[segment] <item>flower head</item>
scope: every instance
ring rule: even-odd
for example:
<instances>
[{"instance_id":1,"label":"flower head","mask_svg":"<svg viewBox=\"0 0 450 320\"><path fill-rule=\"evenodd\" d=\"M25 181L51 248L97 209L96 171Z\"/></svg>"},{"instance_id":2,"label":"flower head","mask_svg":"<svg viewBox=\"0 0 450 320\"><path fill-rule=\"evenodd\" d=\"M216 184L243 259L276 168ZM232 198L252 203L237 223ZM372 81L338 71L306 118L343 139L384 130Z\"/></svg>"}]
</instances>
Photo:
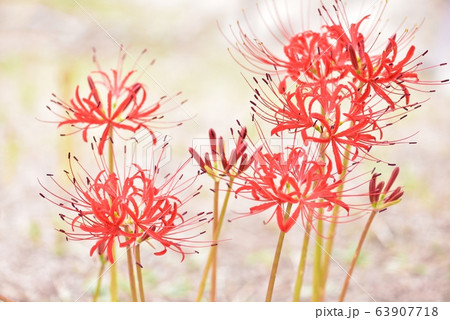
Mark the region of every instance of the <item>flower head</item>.
<instances>
[{"instance_id":1,"label":"flower head","mask_svg":"<svg viewBox=\"0 0 450 320\"><path fill-rule=\"evenodd\" d=\"M278 93L271 77L268 73L263 79L264 85L255 79L258 87L253 91L255 92L252 109L262 120L272 125L271 135L279 135L285 132L299 134L306 146L312 142L322 145L322 150L329 152L338 173L342 173L344 159L355 161L366 159L380 161L369 153L373 146L388 145L403 142L407 139L403 138L395 140L387 140L384 136L385 129L395 123L405 118L409 112L420 107L419 103L393 111L388 107L381 108L380 103L361 102L358 98L357 91L352 84L337 84L333 87L327 86L325 82L320 85L306 85L298 86L293 92Z\"/></svg>"},{"instance_id":2,"label":"flower head","mask_svg":"<svg viewBox=\"0 0 450 320\"><path fill-rule=\"evenodd\" d=\"M275 4L270 16L274 20L270 23L264 21L266 26L274 24L275 28L268 31L276 40L273 48L268 48L264 42L252 32L248 34L238 22L238 32L233 34L237 41L236 43L230 42L234 50L244 61L234 58L241 66L253 72L282 75L278 87L280 93L295 91L297 85L320 85L324 83L333 86L338 82L345 85L352 84L349 88L354 88L362 103L375 96L389 105L392 109L409 105L411 89L423 91L420 87L449 81L421 81L421 72L427 69L420 60L427 52L416 55L416 47L410 44L417 30L417 26L410 30L406 29L403 34L394 34L383 38L379 27L387 2L380 2L379 9L374 11L374 15L367 15L353 22L349 21L342 1L335 0L331 9L323 5L318 10L322 23L320 29L294 31L291 20L284 21Z\"/></svg>"},{"instance_id":3,"label":"flower head","mask_svg":"<svg viewBox=\"0 0 450 320\"><path fill-rule=\"evenodd\" d=\"M236 195L244 195L260 203L250 208L250 215L256 214L274 208L272 216L276 216L277 222L281 231L288 232L295 224L300 217L305 226L307 221L312 221L316 219L330 219L322 210L331 210L336 204L348 211L348 206L342 201L336 189L343 181L334 178L331 166L319 161L308 160L308 156L305 150L299 147L294 148L286 148L287 156L284 152L280 153L263 152L259 150L252 166L253 174L241 176L242 184L236 191Z\"/></svg>"},{"instance_id":4,"label":"flower head","mask_svg":"<svg viewBox=\"0 0 450 320\"><path fill-rule=\"evenodd\" d=\"M300 135L305 146L312 142L320 145L321 151L332 159L337 173L342 173L348 160L359 161L366 159L381 161L370 153L372 147L380 145L391 145L401 142L405 142L408 137L394 140L386 140L384 129L405 118L407 113L420 107L422 102L411 102L411 91L425 85L443 83L448 81L424 81L420 79L420 72L426 69L419 60L423 55L415 55L416 47L409 44L418 27L399 35L395 34L383 41L383 36L377 31L386 3L382 4L374 15L366 15L352 23L349 19L342 1L335 0L331 9L324 5L318 10L323 24L319 30L305 30L295 33L290 20L283 21L274 3L274 14L270 14L274 21L275 30L269 30L283 49L271 50L252 33L251 38L238 23L239 33L234 35L240 41L232 47L250 64L249 71L267 72L261 83L254 77L256 85L252 109L261 119L273 125L271 135L279 135L285 132ZM406 48L405 53L400 53Z\"/></svg>"},{"instance_id":5,"label":"flower head","mask_svg":"<svg viewBox=\"0 0 450 320\"><path fill-rule=\"evenodd\" d=\"M105 142L111 137L113 130L123 130L135 133L138 129L145 129L152 135L154 143L156 143L155 128L159 128L165 112L161 110L163 105L172 98L162 97L154 102L149 102L147 91L143 83L131 81L132 75L137 71L133 70L123 73L123 62L126 54L122 52L119 61L118 68L112 69L109 73L101 69L97 62L97 70L93 71L87 78L88 88L88 93L81 93L80 86L76 87L74 96L68 104L56 97L51 101L62 110L53 112L63 120L58 122L58 127L69 125L82 133L83 140L87 142L87 136L90 129L99 127L103 130L100 139L98 147L99 154L103 153ZM97 61L94 54L94 61ZM181 125L180 122L174 125Z\"/></svg>"},{"instance_id":6,"label":"flower head","mask_svg":"<svg viewBox=\"0 0 450 320\"><path fill-rule=\"evenodd\" d=\"M349 22L342 1L337 1L333 8L335 13L331 13L325 6L319 11L324 20L324 27L330 37L337 45L346 49L346 63L342 64L342 69L347 76L347 80L357 86L360 101L372 100L374 96L388 104L391 109L410 105L411 90L425 91L421 87L443 83L449 80L437 81L425 81L421 79L421 72L432 67L424 67L420 60L428 51L416 55L416 47L410 44L419 26L414 26L411 30L407 29L401 34L395 33L383 39L378 25L387 3L382 4L377 14L365 16L354 23ZM361 31L366 24L366 31ZM368 26L371 19L372 25Z\"/></svg>"},{"instance_id":7,"label":"flower head","mask_svg":"<svg viewBox=\"0 0 450 320\"><path fill-rule=\"evenodd\" d=\"M185 233L194 230L207 220L206 213L201 213L189 218L186 212L181 211L186 202L198 194L198 189L190 192L183 198L181 197L186 190L192 187L196 177L189 179L182 179L181 170L187 162L174 173L166 176L160 181L158 165L154 170L144 169L134 163L125 171L123 177L109 171L104 164L104 159L100 162L103 166L98 174L92 176L83 168L77 158L69 154L69 170L65 172L72 186L72 190L64 188L62 183L57 182L53 175L49 175L56 185L60 188L60 192L54 192L44 186L49 196L40 195L57 205L65 212L59 215L63 221L69 224L69 230L58 230L66 235L67 240L90 240L94 242L90 252L91 256L96 250L101 254L105 253L111 263L114 263L113 247L116 242L121 248L143 242L148 242L153 247L161 247L155 255L162 255L169 249L178 252L184 257L186 248L194 245L192 238L200 234L199 232L187 237ZM81 172L74 170L74 160ZM81 178L82 173L85 177Z\"/></svg>"}]
</instances>

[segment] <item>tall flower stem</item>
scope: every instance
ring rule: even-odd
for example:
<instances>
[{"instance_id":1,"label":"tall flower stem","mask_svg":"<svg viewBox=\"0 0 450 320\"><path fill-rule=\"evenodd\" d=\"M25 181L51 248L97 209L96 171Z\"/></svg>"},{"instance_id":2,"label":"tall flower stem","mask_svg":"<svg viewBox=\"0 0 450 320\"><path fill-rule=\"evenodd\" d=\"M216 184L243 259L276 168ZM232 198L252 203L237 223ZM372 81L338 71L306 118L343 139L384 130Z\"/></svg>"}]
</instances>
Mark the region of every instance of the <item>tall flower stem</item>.
<instances>
[{"instance_id":1,"label":"tall flower stem","mask_svg":"<svg viewBox=\"0 0 450 320\"><path fill-rule=\"evenodd\" d=\"M117 274L117 270L116 263L113 263L110 268L110 274L111 278L110 283L110 290L111 300L112 302L116 302L118 301L118 297ZM113 128L111 125L109 128L109 136L110 138L108 144L109 151L108 154L108 169L111 174L114 170L114 154L112 138L113 132ZM115 246L113 246L113 255L115 255Z\"/></svg>"},{"instance_id":2,"label":"tall flower stem","mask_svg":"<svg viewBox=\"0 0 450 320\"><path fill-rule=\"evenodd\" d=\"M324 265L325 257L323 257L323 222L320 217L317 222L317 229L315 245L314 258L313 285L312 295L311 300L314 302L323 301L325 288L323 285L324 281L325 271ZM320 158L324 161L326 160L326 149L325 144L321 146ZM323 216L323 210L322 207L319 211L319 216ZM346 162L348 157L348 156L347 153L344 157ZM344 162L344 169L348 163ZM341 178L344 176L344 172L341 176ZM332 214L338 214L337 212ZM334 215L333 215L333 219L335 219ZM311 224L313 223L311 218Z\"/></svg>"},{"instance_id":3,"label":"tall flower stem","mask_svg":"<svg viewBox=\"0 0 450 320\"><path fill-rule=\"evenodd\" d=\"M296 281L294 289L293 301L296 302L300 301L301 292L303 281L304 274L306 265L306 261L309 243L311 227L312 222L308 221L305 231L303 241L301 255L298 267Z\"/></svg>"},{"instance_id":4,"label":"tall flower stem","mask_svg":"<svg viewBox=\"0 0 450 320\"><path fill-rule=\"evenodd\" d=\"M135 281L133 257L130 246L127 246L126 250L127 254L128 270L130 287L132 299L133 302L138 302L137 298L136 283Z\"/></svg>"},{"instance_id":5,"label":"tall flower stem","mask_svg":"<svg viewBox=\"0 0 450 320\"><path fill-rule=\"evenodd\" d=\"M343 302L351 279L352 274L358 258L360 254L361 250L369 229L371 225L375 216L378 212L380 210L374 209L373 209L371 213L363 231L360 238L358 245L356 249L350 266L342 289L340 294L339 301L339 302Z\"/></svg>"},{"instance_id":6,"label":"tall flower stem","mask_svg":"<svg viewBox=\"0 0 450 320\"><path fill-rule=\"evenodd\" d=\"M206 284L206 281L209 273L209 269L211 268L213 258L214 250L213 250L217 243L223 223L227 206L228 204L232 188L234 178L231 176L228 186L220 214L219 219L217 226L216 231L213 235L213 247L211 247L205 267L203 271L202 277L197 294L196 300L198 303L202 299Z\"/></svg>"},{"instance_id":7,"label":"tall flower stem","mask_svg":"<svg viewBox=\"0 0 450 320\"><path fill-rule=\"evenodd\" d=\"M278 267L280 258L285 235L286 233L282 231L280 231L280 232L276 249L273 261L270 277L265 301L269 303L272 299L275 281ZM287 206L286 211L284 217L285 220L289 217L292 205L290 202Z\"/></svg>"},{"instance_id":8,"label":"tall flower stem","mask_svg":"<svg viewBox=\"0 0 450 320\"><path fill-rule=\"evenodd\" d=\"M100 293L101 285L104 269L105 269L106 261L105 257L102 255L100 255L100 267L97 279L97 283L93 298L93 302L99 301L98 300L98 298Z\"/></svg>"},{"instance_id":9,"label":"tall flower stem","mask_svg":"<svg viewBox=\"0 0 450 320\"><path fill-rule=\"evenodd\" d=\"M320 218L317 222L317 231L315 244L314 259L313 285L312 297L312 301L315 302L320 301L321 297L321 290L323 290L322 286L323 278L322 258L323 242L322 238L323 228L323 222Z\"/></svg>"},{"instance_id":10,"label":"tall flower stem","mask_svg":"<svg viewBox=\"0 0 450 320\"><path fill-rule=\"evenodd\" d=\"M117 269L115 261L112 265L111 263L110 272L111 277L110 288L111 302L117 302L118 300L118 294L117 275ZM113 246L113 255L115 255L115 246Z\"/></svg>"},{"instance_id":11,"label":"tall flower stem","mask_svg":"<svg viewBox=\"0 0 450 320\"><path fill-rule=\"evenodd\" d=\"M212 254L211 273L211 282L210 301L213 302L216 300L216 293L217 271L217 246L213 246L211 249ZM213 240L216 236L217 231L219 216L219 192L220 180L215 180L214 185L214 193L213 216Z\"/></svg>"},{"instance_id":12,"label":"tall flower stem","mask_svg":"<svg viewBox=\"0 0 450 320\"><path fill-rule=\"evenodd\" d=\"M141 302L145 302L145 296L143 282L142 271L142 267L140 263L141 259L140 250L140 245L138 242L135 247L136 270L137 278L138 282L139 296Z\"/></svg>"},{"instance_id":13,"label":"tall flower stem","mask_svg":"<svg viewBox=\"0 0 450 320\"><path fill-rule=\"evenodd\" d=\"M332 214L332 218L328 232L327 240L325 246L325 252L323 261L322 272L322 281L321 285L322 287L320 300L324 302L325 290L328 278L329 270L330 259L333 249L334 241L336 233L337 223L337 218L339 213L340 207L336 205L333 210ZM350 147L351 146L347 145L342 162L343 166L343 170L340 176L342 181L342 183L338 186L337 191L337 195L341 194L344 188L344 180L347 173L347 169L350 153ZM338 199L341 199L340 195Z\"/></svg>"}]
</instances>

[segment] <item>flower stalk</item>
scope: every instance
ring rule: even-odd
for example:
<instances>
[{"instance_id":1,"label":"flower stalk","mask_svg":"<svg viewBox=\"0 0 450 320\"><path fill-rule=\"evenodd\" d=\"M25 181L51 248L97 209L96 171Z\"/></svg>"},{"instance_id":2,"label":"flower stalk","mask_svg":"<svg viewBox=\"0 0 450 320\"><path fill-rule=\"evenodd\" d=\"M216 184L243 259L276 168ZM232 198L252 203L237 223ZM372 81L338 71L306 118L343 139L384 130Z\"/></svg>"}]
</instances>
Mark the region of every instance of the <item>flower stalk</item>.
<instances>
[{"instance_id":1,"label":"flower stalk","mask_svg":"<svg viewBox=\"0 0 450 320\"><path fill-rule=\"evenodd\" d=\"M328 236L326 241L325 248L323 256L323 261L321 273L321 287L320 292L318 297L317 295L317 301L324 301L326 289L326 286L329 274L330 260L333 250L334 240L336 236L337 220L338 215L341 208L340 206L336 206L333 208L332 219L328 231ZM347 174L347 170L350 153L350 146L348 145L344 154L342 163L344 168L340 176L342 183L337 187L337 192L340 196L344 190L345 178ZM321 249L323 252L323 247Z\"/></svg>"},{"instance_id":2,"label":"flower stalk","mask_svg":"<svg viewBox=\"0 0 450 320\"><path fill-rule=\"evenodd\" d=\"M117 266L115 262L111 264L110 271L110 294L111 302L115 302L119 301L118 295L117 272ZM109 130L108 151L108 167L109 173L114 173L114 147L112 138L113 132L113 127L110 125ZM113 245L112 252L113 256L112 259L114 260L115 251L116 251L114 243ZM111 199L108 201L112 201Z\"/></svg>"},{"instance_id":3,"label":"flower stalk","mask_svg":"<svg viewBox=\"0 0 450 320\"><path fill-rule=\"evenodd\" d=\"M215 180L214 183L213 218L213 241L218 238L219 208L219 194L220 180ZM216 293L217 271L217 252L218 246L214 246L210 249L212 252L211 277L211 281L210 300L212 302L216 301Z\"/></svg>"},{"instance_id":4,"label":"flower stalk","mask_svg":"<svg viewBox=\"0 0 450 320\"><path fill-rule=\"evenodd\" d=\"M247 134L247 130L244 126L238 132L236 146L231 152L229 156L226 156L223 136L217 137L216 133L212 127L209 131L210 153L206 152L203 157L193 148L188 148L192 157L198 164L203 172L213 179L214 183L213 194L214 192L213 205L212 245L202 276L197 294L196 301L201 301L210 269L212 269L210 281L211 279L210 301L216 301L217 271L217 243L220 233L233 184L234 179L243 173L249 167L253 160L253 156L249 158L246 152L247 146L245 140ZM222 209L219 216L219 204L220 182L223 180L227 181L228 186L222 206Z\"/></svg>"},{"instance_id":5,"label":"flower stalk","mask_svg":"<svg viewBox=\"0 0 450 320\"><path fill-rule=\"evenodd\" d=\"M143 279L142 272L141 258L140 249L140 243L137 243L135 247L136 270L139 294L139 298L141 302L145 302L145 296Z\"/></svg>"},{"instance_id":6,"label":"flower stalk","mask_svg":"<svg viewBox=\"0 0 450 320\"><path fill-rule=\"evenodd\" d=\"M323 281L324 271L322 263L323 263L323 240L322 236L323 228L323 222L320 218L317 222L317 225L316 229L317 231L315 243L313 270L313 279L312 302L316 302L320 301L321 295L323 289L322 285ZM320 210L321 213L324 210Z\"/></svg>"},{"instance_id":7,"label":"flower stalk","mask_svg":"<svg viewBox=\"0 0 450 320\"><path fill-rule=\"evenodd\" d=\"M390 191L399 173L399 168L395 167L391 174L390 178L387 183L383 181L377 184L376 179L381 174L373 174L369 184L369 199L373 208L363 230L356 248L341 291L339 298L339 302L343 302L345 298L350 281L352 278L353 271L359 257L363 245L370 227L375 217L379 212L387 209L387 207L394 205L400 202L403 194L401 187L397 187L394 191Z\"/></svg>"},{"instance_id":8,"label":"flower stalk","mask_svg":"<svg viewBox=\"0 0 450 320\"><path fill-rule=\"evenodd\" d=\"M357 247L355 251L349 268L347 272L343 287L342 288L339 298L339 302L344 302L345 298L349 284L352 278L353 271L360 254L362 247L367 235L369 229L375 217L379 210L378 210L373 209L371 213L360 237Z\"/></svg>"},{"instance_id":9,"label":"flower stalk","mask_svg":"<svg viewBox=\"0 0 450 320\"><path fill-rule=\"evenodd\" d=\"M209 251L208 257L203 271L202 276L196 298L196 302L200 302L202 299L206 285L208 275L212 265L214 253L213 249L217 246L217 242L219 238L220 232L223 225L224 219L230 196L232 191L232 187L234 178L231 176L225 195L218 221L216 232L214 232L212 242L212 246Z\"/></svg>"},{"instance_id":10,"label":"flower stalk","mask_svg":"<svg viewBox=\"0 0 450 320\"><path fill-rule=\"evenodd\" d=\"M309 243L309 240L311 236L311 223L308 219L306 226L302 244L302 249L295 282L293 300L295 302L299 302L301 297L301 291L303 283L303 280L305 272L307 256Z\"/></svg>"},{"instance_id":11,"label":"flower stalk","mask_svg":"<svg viewBox=\"0 0 450 320\"><path fill-rule=\"evenodd\" d=\"M282 249L285 236L286 233L284 231L280 230L279 236L273 261L269 280L268 289L267 289L265 301L267 302L271 302L273 294L276 277ZM286 213L285 211L284 219L286 220L289 218L292 206L292 203L289 203L286 208Z\"/></svg>"},{"instance_id":12,"label":"flower stalk","mask_svg":"<svg viewBox=\"0 0 450 320\"><path fill-rule=\"evenodd\" d=\"M134 268L135 264L133 260L133 255L131 249L132 248L128 246L126 249L127 255L127 259L128 271L130 288L131 296L133 302L138 302L136 286L136 281L134 273Z\"/></svg>"},{"instance_id":13,"label":"flower stalk","mask_svg":"<svg viewBox=\"0 0 450 320\"><path fill-rule=\"evenodd\" d=\"M107 262L103 255L99 255L100 265L99 273L98 274L96 288L94 292L93 298L93 302L97 302L100 294L102 280L105 267L105 266Z\"/></svg>"}]
</instances>

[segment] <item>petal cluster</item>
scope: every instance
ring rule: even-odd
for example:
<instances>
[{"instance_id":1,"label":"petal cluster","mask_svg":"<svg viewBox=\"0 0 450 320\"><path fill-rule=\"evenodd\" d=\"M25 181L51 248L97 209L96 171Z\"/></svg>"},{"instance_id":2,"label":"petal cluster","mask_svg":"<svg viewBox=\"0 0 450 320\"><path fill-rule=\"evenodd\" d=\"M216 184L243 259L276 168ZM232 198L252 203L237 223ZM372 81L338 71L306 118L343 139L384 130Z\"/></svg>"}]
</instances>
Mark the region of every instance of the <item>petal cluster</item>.
<instances>
[{"instance_id":1,"label":"petal cluster","mask_svg":"<svg viewBox=\"0 0 450 320\"><path fill-rule=\"evenodd\" d=\"M190 218L186 211L182 211L184 204L198 194L198 189L181 197L187 189L192 188L195 178L183 179L180 173L181 168L174 173L167 175L163 178L159 177L159 169L152 170L144 169L136 164L131 165L123 177L104 168L96 175L92 176L87 173L76 158L69 154L69 160L70 170L64 171L72 187L66 188L51 175L49 175L54 182L59 188L59 192L51 191L48 187L44 187L48 195L41 194L41 196L58 205L64 213L60 214L61 219L68 224L70 228L58 230L65 234L68 240L89 240L93 242L90 252L91 256L96 250L100 254L105 253L111 263L115 262L113 247L116 242L121 247L126 247L143 242L147 242L153 247L159 247L155 255L162 255L169 249L178 252L184 257L185 248L193 245L192 239L200 233L188 234L207 220L206 213L200 213ZM80 170L76 171L73 167L74 160ZM80 178L81 174L85 174L84 178Z\"/></svg>"},{"instance_id":2,"label":"petal cluster","mask_svg":"<svg viewBox=\"0 0 450 320\"><path fill-rule=\"evenodd\" d=\"M449 82L448 80L428 81L422 79L422 72L430 67L424 67L421 59L428 51L418 54L415 46L410 44L418 27L402 33L396 32L386 37L380 30L379 25L387 3L383 1L375 12L350 22L342 0L333 0L329 6L323 3L318 10L321 26L316 30L305 29L294 32L293 23L282 14L275 3L268 4L270 21L266 20L260 10L263 21L274 41L265 43L254 32L250 25L247 32L244 26L238 22L236 32L231 28L235 43L229 41L232 47L231 54L242 67L254 74L263 74L263 77L253 76L253 81L246 80L253 89L252 110L257 117L268 124L271 137L278 137L282 142L282 152L273 152L266 141L263 149L259 150L252 165L253 174L244 174L236 193L250 198L260 203L250 208L250 215L270 209L277 218L279 228L287 233L300 217L303 222L316 219L336 221L341 209L349 214L349 209L393 204L401 197L402 191L398 189L388 195L389 189L380 189L380 185L375 185L375 177L344 189L343 182L361 178L365 174L350 176L351 172L363 161L371 160L393 164L377 157L372 150L377 146L388 146L400 143L416 143L408 140L409 136L387 140L386 129L406 117L408 113L421 107L424 101L414 101L412 95L413 91L434 92L423 87ZM360 186L370 183L369 202L362 206L350 203L349 197L367 195L367 191L360 191ZM261 139L266 140L259 124L253 119ZM332 220L324 211L333 209Z\"/></svg>"},{"instance_id":3,"label":"petal cluster","mask_svg":"<svg viewBox=\"0 0 450 320\"><path fill-rule=\"evenodd\" d=\"M270 209L274 210L272 216L276 216L277 223L281 231L288 232L297 222L299 218L305 223L318 219L325 220L331 217L323 211L329 211L336 205L340 205L348 211L347 205L339 199L341 194L335 190L342 184L341 180L335 178L331 170L331 166L319 161L309 161L304 149L299 147L287 150L287 154L266 152L259 150L252 165L253 174L241 177L242 185L236 190L236 194L245 196L260 203L250 208L251 215Z\"/></svg>"},{"instance_id":4,"label":"petal cluster","mask_svg":"<svg viewBox=\"0 0 450 320\"><path fill-rule=\"evenodd\" d=\"M97 63L98 69L92 72L87 78L88 90L84 93L77 85L73 98L67 103L56 97L52 101L57 107L56 111L49 107L61 120L57 122L59 128L68 126L82 132L83 141L88 142L88 132L92 129L99 127L102 131L98 147L99 154L103 153L105 144L115 130L128 131L134 133L141 129L146 130L153 138L153 142L156 143L155 129L166 126L180 125L181 123L172 124L161 122L166 111L162 110L163 105L173 98L162 97L153 102L149 101L147 90L143 83L136 81L132 81L132 76L136 73L135 69L124 74L122 70L125 55L123 54L120 59L119 67L108 72L102 70Z\"/></svg>"},{"instance_id":5,"label":"petal cluster","mask_svg":"<svg viewBox=\"0 0 450 320\"><path fill-rule=\"evenodd\" d=\"M330 10L325 4L318 10L323 23L319 30L305 30L294 34L290 23L282 22L280 15L274 14L274 25L278 27L282 37L276 38L283 46L277 50L270 50L254 34L248 35L239 23L239 33L234 35L238 41L233 46L236 52L246 61L240 63L249 70L266 73L261 82L254 78L256 85L249 82L254 88L254 97L252 109L260 118L272 125L271 134L291 133L300 134L305 145L312 142L320 144L331 157L338 173L343 172L343 160L360 161L364 159L381 160L369 153L375 145L391 145L404 141L408 137L392 140L385 139L385 129L406 117L409 112L421 107L423 101L415 101L411 99L412 90L424 91L423 86L442 84L448 81L426 81L421 79L421 72L427 69L420 60L426 53L418 54L415 46L410 44L416 29L384 38L377 28L386 3L383 4L377 14L365 16L353 22L349 22L344 6L340 0L335 0ZM271 35L276 35L278 30L270 30Z\"/></svg>"}]
</instances>

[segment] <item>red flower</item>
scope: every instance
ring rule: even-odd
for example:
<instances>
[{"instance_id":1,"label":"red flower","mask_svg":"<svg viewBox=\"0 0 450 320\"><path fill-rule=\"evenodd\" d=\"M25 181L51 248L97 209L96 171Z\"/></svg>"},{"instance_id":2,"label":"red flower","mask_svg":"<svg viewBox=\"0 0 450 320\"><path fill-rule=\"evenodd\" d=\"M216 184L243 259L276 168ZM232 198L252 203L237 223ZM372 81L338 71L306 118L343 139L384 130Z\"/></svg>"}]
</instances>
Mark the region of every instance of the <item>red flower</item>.
<instances>
[{"instance_id":1,"label":"red flower","mask_svg":"<svg viewBox=\"0 0 450 320\"><path fill-rule=\"evenodd\" d=\"M374 16L368 15L351 24L341 1L335 1L332 11L323 5L319 10L323 24L320 31L306 30L295 33L289 20L283 22L275 4L271 15L276 29L268 32L281 44L279 48L269 48L254 34L248 35L238 23L238 34L233 34L237 41L236 44L230 42L239 55L243 57L245 62L235 59L241 66L253 72L283 75L278 87L280 93L295 91L297 85L319 85L325 82L330 86L338 82L345 85L352 84L362 103L376 95L393 109L404 99L402 107L410 104L410 90L418 86L438 84L449 80L427 82L420 80L419 73L425 69L419 60L425 53L415 56L415 46L408 46L418 28L416 27L410 32L406 31L400 36L393 35L380 44L382 38L377 28L387 2L381 5ZM399 49L407 47L406 53L402 56ZM291 86L285 82L289 79L294 82ZM360 30L364 26L368 31L364 33ZM274 53L282 50L284 54ZM372 25L368 25L372 21Z\"/></svg>"},{"instance_id":2,"label":"red flower","mask_svg":"<svg viewBox=\"0 0 450 320\"><path fill-rule=\"evenodd\" d=\"M185 233L193 230L207 220L204 212L190 218L186 218L186 212L180 212L181 208L185 203L198 194L198 189L188 194L186 198L180 198L181 194L193 185L195 178L183 180L180 172L187 162L174 173L166 176L160 182L158 164L154 170L147 170L133 164L123 178L114 173L110 173L108 169L104 168L95 176L89 175L76 158L69 155L69 162L70 170L65 172L72 185L72 190L66 189L50 175L55 184L61 189L62 193L54 192L44 187L51 197L39 194L58 206L67 213L61 213L60 217L70 225L70 230L58 230L66 235L68 240L88 240L95 241L90 251L91 256L97 249L100 254L106 253L110 262L114 263L113 248L114 243L118 243L121 248L145 241L150 242L153 248L156 243L162 248L155 255L162 255L169 249L179 252L184 258L185 248L194 245L192 238L200 234L198 233L186 237ZM80 174L73 169L73 159L86 175L84 180L78 178ZM105 163L104 159L98 163Z\"/></svg>"},{"instance_id":3,"label":"red flower","mask_svg":"<svg viewBox=\"0 0 450 320\"><path fill-rule=\"evenodd\" d=\"M326 33L319 33L311 31L306 31L290 37L289 44L284 47L284 52L288 60L285 66L289 77L294 81L299 84L320 82L324 79L331 83L339 80L345 77L347 73L343 66L346 61L345 47L336 42ZM284 79L280 85L280 91L283 92L288 89Z\"/></svg>"},{"instance_id":4,"label":"red flower","mask_svg":"<svg viewBox=\"0 0 450 320\"><path fill-rule=\"evenodd\" d=\"M340 195L335 189L343 182L333 177L331 166L319 161L311 161L307 159L307 155L301 147L285 149L288 153L287 157L282 153L265 153L259 151L252 166L254 174L241 176L242 184L236 191L236 195L244 195L260 203L250 208L250 215L256 214L274 208L272 216L276 216L278 225L281 231L288 232L294 225L300 217L303 223L317 219L327 220L331 217L319 212L324 209L331 210L336 204L348 211L349 206L339 199Z\"/></svg>"},{"instance_id":5,"label":"red flower","mask_svg":"<svg viewBox=\"0 0 450 320\"><path fill-rule=\"evenodd\" d=\"M370 16L366 16L357 23L351 25L347 33L341 24L333 24L328 26L329 36L343 47L347 48L348 53L347 57L348 62L345 66L346 74L350 73L350 78L351 82L358 86L358 91L360 94L359 100L364 101L373 94L377 95L383 100L387 102L392 109L404 98L407 106L410 102L410 93L408 83L419 84L419 67L422 63L417 63L417 58L414 58L415 46L410 46L404 58L398 59L398 50L399 46L406 45L402 42L413 35L408 37L402 36L398 42L395 34L388 39L384 49L381 53L377 53L366 51L366 47L373 47L366 44L366 37L359 32L360 25ZM393 101L392 95L396 96L397 101Z\"/></svg>"},{"instance_id":6,"label":"red flower","mask_svg":"<svg viewBox=\"0 0 450 320\"><path fill-rule=\"evenodd\" d=\"M118 69L112 69L110 73L103 71L97 63L98 70L93 71L91 75L87 77L89 88L89 94L81 94L78 85L75 91L75 95L68 104L57 98L51 101L61 107L63 112L54 112L62 119L57 127L68 125L82 131L82 137L87 143L87 134L89 129L99 127L103 129L98 148L100 154L103 153L104 146L113 130L126 130L134 133L140 129L145 129L152 135L154 144L157 140L153 130L159 126L160 121L164 116L160 109L167 100L165 96L154 102L149 102L144 84L130 81L131 76L137 71L133 70L123 75L123 61L126 55L122 52Z\"/></svg>"},{"instance_id":7,"label":"red flower","mask_svg":"<svg viewBox=\"0 0 450 320\"><path fill-rule=\"evenodd\" d=\"M282 94L277 93L271 77L267 75L263 80L270 92L265 92L261 84L255 91L255 100L252 109L260 118L273 125L271 135L278 135L284 132L299 133L305 144L312 142L319 143L324 151L331 149L337 172L341 173L343 169L342 163L345 156L345 150L348 149L348 157L353 161L364 158L379 160L368 154L372 147L378 145L389 145L394 144L403 140L384 140L384 129L405 117L408 112L421 106L417 104L394 111L389 108L381 107L379 103L361 102L358 98L357 90L352 84L344 85L336 84L332 90L325 82L309 86L305 85L298 86L295 91ZM277 98L268 98L273 96Z\"/></svg>"},{"instance_id":8,"label":"red flower","mask_svg":"<svg viewBox=\"0 0 450 320\"><path fill-rule=\"evenodd\" d=\"M238 63L244 68L253 72L275 74L286 74L282 79L279 85L280 94L289 89L285 80L290 79L296 83L300 84L320 82L325 79L330 82L335 82L345 77L348 72L344 67L348 56L347 51L345 46L331 38L327 32L317 32L310 30L305 30L298 33L294 33L289 22L281 21L279 14L274 14L275 19L274 22L278 26L281 36L276 35L276 31L268 30L282 46L283 55L273 53L281 50L271 50L254 34L248 35L238 22L239 34L233 34L237 41L234 43L229 41L232 46L246 62L240 62L237 58L233 56Z\"/></svg>"}]
</instances>

